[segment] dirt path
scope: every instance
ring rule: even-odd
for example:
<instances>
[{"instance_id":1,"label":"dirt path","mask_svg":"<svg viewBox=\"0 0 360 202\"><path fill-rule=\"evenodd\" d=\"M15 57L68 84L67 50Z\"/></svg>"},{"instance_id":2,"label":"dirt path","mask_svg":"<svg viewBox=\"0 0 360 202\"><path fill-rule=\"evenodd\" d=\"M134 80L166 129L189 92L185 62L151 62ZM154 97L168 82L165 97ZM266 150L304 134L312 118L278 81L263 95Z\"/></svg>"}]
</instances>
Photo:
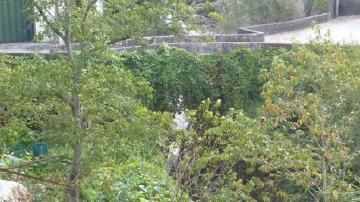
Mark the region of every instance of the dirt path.
<instances>
[{"instance_id":1,"label":"dirt path","mask_svg":"<svg viewBox=\"0 0 360 202\"><path fill-rule=\"evenodd\" d=\"M320 24L321 33L326 33L329 29L331 38L334 42L346 43L349 44L353 43L354 44L360 44L360 16L348 16L346 17L341 17L330 21L325 23ZM271 35L265 36L265 42L274 43L287 43L296 42L305 43L309 41L310 39L315 37L315 34L313 28L308 28L304 29L290 32L282 33Z\"/></svg>"}]
</instances>

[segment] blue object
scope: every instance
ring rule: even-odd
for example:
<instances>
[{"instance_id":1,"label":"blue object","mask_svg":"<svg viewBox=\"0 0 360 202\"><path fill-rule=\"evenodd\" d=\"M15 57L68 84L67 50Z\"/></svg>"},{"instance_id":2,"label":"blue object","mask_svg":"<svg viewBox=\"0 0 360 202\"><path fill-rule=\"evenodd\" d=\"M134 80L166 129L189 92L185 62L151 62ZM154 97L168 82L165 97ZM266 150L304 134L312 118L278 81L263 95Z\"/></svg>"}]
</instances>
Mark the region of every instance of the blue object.
<instances>
[{"instance_id":1,"label":"blue object","mask_svg":"<svg viewBox=\"0 0 360 202\"><path fill-rule=\"evenodd\" d=\"M48 156L48 144L46 143L38 143L34 145L33 148L33 156L36 157L44 156Z\"/></svg>"}]
</instances>

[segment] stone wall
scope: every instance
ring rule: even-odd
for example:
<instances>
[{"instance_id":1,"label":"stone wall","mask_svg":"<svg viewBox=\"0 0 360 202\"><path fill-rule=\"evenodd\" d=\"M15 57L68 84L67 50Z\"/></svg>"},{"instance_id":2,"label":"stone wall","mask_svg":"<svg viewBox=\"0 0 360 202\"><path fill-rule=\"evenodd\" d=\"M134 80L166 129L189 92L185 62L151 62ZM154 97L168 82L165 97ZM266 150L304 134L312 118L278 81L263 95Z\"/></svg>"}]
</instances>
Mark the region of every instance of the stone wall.
<instances>
[{"instance_id":1,"label":"stone wall","mask_svg":"<svg viewBox=\"0 0 360 202\"><path fill-rule=\"evenodd\" d=\"M207 54L222 53L226 53L241 46L246 46L252 49L269 48L279 48L292 49L292 44L267 43L261 42L194 42L192 43L178 43L156 44L152 44L145 48L153 49L157 49L164 45L174 48L180 48L195 54ZM2 49L3 45L0 43L0 54L6 54L16 56L30 56L36 54L51 58L56 56L56 54L65 54L65 49L63 45L52 46L49 44L43 44L40 46L36 46L40 44L35 44L23 46L15 45L10 46L6 49ZM139 45L137 46L126 46L122 47L120 46L111 48L112 51L120 53L125 52L130 52L142 50L144 49L144 46ZM76 53L79 47L74 44L73 48Z\"/></svg>"},{"instance_id":2,"label":"stone wall","mask_svg":"<svg viewBox=\"0 0 360 202\"><path fill-rule=\"evenodd\" d=\"M314 22L321 23L325 22L329 20L329 14L325 13L324 14L312 16L300 19L289 21L276 23L257 25L251 26L243 28L240 28L239 31L241 33L243 29L252 30L265 33L266 34L274 34L283 32L292 31L305 28L312 26Z\"/></svg>"},{"instance_id":3,"label":"stone wall","mask_svg":"<svg viewBox=\"0 0 360 202\"><path fill-rule=\"evenodd\" d=\"M339 15L341 16L356 15L360 15L360 0L340 0L339 5Z\"/></svg>"},{"instance_id":4,"label":"stone wall","mask_svg":"<svg viewBox=\"0 0 360 202\"><path fill-rule=\"evenodd\" d=\"M183 36L161 36L145 37L143 41L141 42L130 39L118 42L119 43L114 44L113 48L120 48L138 46L145 45L167 44L182 43L187 43L210 42L264 42L264 33L248 30L247 32L243 31L242 33L236 34L227 34L205 35Z\"/></svg>"},{"instance_id":5,"label":"stone wall","mask_svg":"<svg viewBox=\"0 0 360 202\"><path fill-rule=\"evenodd\" d=\"M172 48L178 48L183 49L189 52L197 54L206 54L223 53L227 53L239 47L244 46L248 47L252 49L280 48L291 49L293 44L266 43L262 42L196 42L192 43L171 43L165 44ZM112 50L119 53L126 52L131 52L141 50L143 46L133 46L131 47L124 47L112 48ZM155 45L150 45L149 49L160 49L158 48L163 45L159 44L153 44Z\"/></svg>"}]
</instances>

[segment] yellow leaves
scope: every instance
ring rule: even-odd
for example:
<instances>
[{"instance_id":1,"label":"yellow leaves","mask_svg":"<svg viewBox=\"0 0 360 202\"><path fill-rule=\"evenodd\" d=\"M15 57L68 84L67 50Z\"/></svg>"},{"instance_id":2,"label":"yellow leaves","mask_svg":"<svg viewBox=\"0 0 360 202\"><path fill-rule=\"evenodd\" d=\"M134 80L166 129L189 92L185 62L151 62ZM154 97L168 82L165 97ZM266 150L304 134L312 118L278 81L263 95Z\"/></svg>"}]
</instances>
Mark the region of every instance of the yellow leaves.
<instances>
[{"instance_id":1,"label":"yellow leaves","mask_svg":"<svg viewBox=\"0 0 360 202\"><path fill-rule=\"evenodd\" d=\"M304 59L304 55L303 52L300 51L296 53L295 56L298 61L300 61Z\"/></svg>"},{"instance_id":2,"label":"yellow leaves","mask_svg":"<svg viewBox=\"0 0 360 202\"><path fill-rule=\"evenodd\" d=\"M224 20L223 16L216 12L210 12L208 15L209 18L216 21L223 21Z\"/></svg>"},{"instance_id":3,"label":"yellow leaves","mask_svg":"<svg viewBox=\"0 0 360 202\"><path fill-rule=\"evenodd\" d=\"M286 95L288 96L286 97L290 97L294 96L294 91L293 90L289 90Z\"/></svg>"},{"instance_id":4,"label":"yellow leaves","mask_svg":"<svg viewBox=\"0 0 360 202\"><path fill-rule=\"evenodd\" d=\"M330 152L332 151L326 150L324 151L324 155L327 161L328 160L332 160L333 156L334 155Z\"/></svg>"},{"instance_id":5,"label":"yellow leaves","mask_svg":"<svg viewBox=\"0 0 360 202\"><path fill-rule=\"evenodd\" d=\"M260 74L259 79L263 81L268 81L270 78L269 79L270 75L267 69L262 69L260 72Z\"/></svg>"},{"instance_id":6,"label":"yellow leaves","mask_svg":"<svg viewBox=\"0 0 360 202\"><path fill-rule=\"evenodd\" d=\"M272 170L271 169L268 163L266 161L265 164L261 167L262 171L266 172L264 173L268 173Z\"/></svg>"},{"instance_id":7,"label":"yellow leaves","mask_svg":"<svg viewBox=\"0 0 360 202\"><path fill-rule=\"evenodd\" d=\"M148 200L144 198L140 198L139 201L140 202L148 202Z\"/></svg>"},{"instance_id":8,"label":"yellow leaves","mask_svg":"<svg viewBox=\"0 0 360 202\"><path fill-rule=\"evenodd\" d=\"M299 119L298 122L299 125L302 126L304 122L303 119Z\"/></svg>"},{"instance_id":9,"label":"yellow leaves","mask_svg":"<svg viewBox=\"0 0 360 202\"><path fill-rule=\"evenodd\" d=\"M337 191L335 190L333 190L331 194L332 194L332 197L335 198L333 199L337 201L339 199L339 195Z\"/></svg>"},{"instance_id":10,"label":"yellow leaves","mask_svg":"<svg viewBox=\"0 0 360 202\"><path fill-rule=\"evenodd\" d=\"M277 191L279 192L276 192L276 196L280 198L282 198L286 196L286 193L281 191Z\"/></svg>"},{"instance_id":11,"label":"yellow leaves","mask_svg":"<svg viewBox=\"0 0 360 202\"><path fill-rule=\"evenodd\" d=\"M315 127L314 129L313 127L312 133L314 136L319 137L321 133L321 131L320 127Z\"/></svg>"}]
</instances>

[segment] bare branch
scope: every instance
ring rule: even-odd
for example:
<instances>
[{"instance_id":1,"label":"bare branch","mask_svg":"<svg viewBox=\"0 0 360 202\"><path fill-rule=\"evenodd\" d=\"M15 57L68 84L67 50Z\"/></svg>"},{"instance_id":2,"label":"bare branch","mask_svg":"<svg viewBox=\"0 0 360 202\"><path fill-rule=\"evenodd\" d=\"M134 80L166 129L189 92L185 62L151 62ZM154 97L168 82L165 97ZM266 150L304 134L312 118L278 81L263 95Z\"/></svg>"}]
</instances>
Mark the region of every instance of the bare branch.
<instances>
[{"instance_id":1,"label":"bare branch","mask_svg":"<svg viewBox=\"0 0 360 202\"><path fill-rule=\"evenodd\" d=\"M13 171L6 169L0 168L0 173L6 173L12 175L16 175L20 176L33 180L45 183L48 183L61 186L65 187L69 187L70 186L69 184L61 183L57 181L50 180L41 178L40 177L36 177L29 175L18 172Z\"/></svg>"},{"instance_id":2,"label":"bare branch","mask_svg":"<svg viewBox=\"0 0 360 202\"><path fill-rule=\"evenodd\" d=\"M89 0L89 2L84 14L83 19L83 23L85 19L85 22L91 9L98 1L99 0Z\"/></svg>"},{"instance_id":3,"label":"bare branch","mask_svg":"<svg viewBox=\"0 0 360 202\"><path fill-rule=\"evenodd\" d=\"M89 0L89 2L83 16L82 21L81 28L82 26L82 31L86 30L85 29L85 26L89 13L92 8L97 2L99 0Z\"/></svg>"}]
</instances>

